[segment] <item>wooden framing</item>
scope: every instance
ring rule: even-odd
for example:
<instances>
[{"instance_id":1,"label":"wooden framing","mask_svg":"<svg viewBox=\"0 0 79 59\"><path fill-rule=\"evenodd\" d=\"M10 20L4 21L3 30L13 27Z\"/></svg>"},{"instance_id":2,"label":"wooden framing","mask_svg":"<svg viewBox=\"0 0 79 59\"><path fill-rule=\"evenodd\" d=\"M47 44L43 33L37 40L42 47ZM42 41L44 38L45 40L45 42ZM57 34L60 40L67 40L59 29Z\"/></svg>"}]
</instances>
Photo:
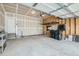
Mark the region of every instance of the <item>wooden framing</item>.
<instances>
[{"instance_id":1,"label":"wooden framing","mask_svg":"<svg viewBox=\"0 0 79 59\"><path fill-rule=\"evenodd\" d=\"M5 9L2 3L1 2L1 6L3 10L3 11L5 15Z\"/></svg>"},{"instance_id":2,"label":"wooden framing","mask_svg":"<svg viewBox=\"0 0 79 59\"><path fill-rule=\"evenodd\" d=\"M76 18L76 35L79 35L79 18Z\"/></svg>"},{"instance_id":3,"label":"wooden framing","mask_svg":"<svg viewBox=\"0 0 79 59\"><path fill-rule=\"evenodd\" d=\"M69 34L69 19L67 17L66 22L66 36L70 35Z\"/></svg>"},{"instance_id":4,"label":"wooden framing","mask_svg":"<svg viewBox=\"0 0 79 59\"><path fill-rule=\"evenodd\" d=\"M16 13L16 4L12 3L3 3L3 4L5 11L5 12L9 12Z\"/></svg>"},{"instance_id":5,"label":"wooden framing","mask_svg":"<svg viewBox=\"0 0 79 59\"><path fill-rule=\"evenodd\" d=\"M0 17L1 15L0 19L1 17L0 21L1 19L0 24L1 28L2 26L2 30L5 30L5 10L3 4L2 3L0 4L2 9L1 13Z\"/></svg>"},{"instance_id":6,"label":"wooden framing","mask_svg":"<svg viewBox=\"0 0 79 59\"><path fill-rule=\"evenodd\" d=\"M75 28L75 23L74 25L75 21L74 23L74 18L71 18L71 23L70 21L71 25L71 28L70 26L71 30L71 35L75 35L74 34L75 30L74 32Z\"/></svg>"},{"instance_id":7,"label":"wooden framing","mask_svg":"<svg viewBox=\"0 0 79 59\"><path fill-rule=\"evenodd\" d=\"M76 35L76 18L74 18L74 35Z\"/></svg>"},{"instance_id":8,"label":"wooden framing","mask_svg":"<svg viewBox=\"0 0 79 59\"><path fill-rule=\"evenodd\" d=\"M69 35L71 35L71 19L69 17Z\"/></svg>"},{"instance_id":9,"label":"wooden framing","mask_svg":"<svg viewBox=\"0 0 79 59\"><path fill-rule=\"evenodd\" d=\"M66 18L65 20L65 38L66 36Z\"/></svg>"}]
</instances>

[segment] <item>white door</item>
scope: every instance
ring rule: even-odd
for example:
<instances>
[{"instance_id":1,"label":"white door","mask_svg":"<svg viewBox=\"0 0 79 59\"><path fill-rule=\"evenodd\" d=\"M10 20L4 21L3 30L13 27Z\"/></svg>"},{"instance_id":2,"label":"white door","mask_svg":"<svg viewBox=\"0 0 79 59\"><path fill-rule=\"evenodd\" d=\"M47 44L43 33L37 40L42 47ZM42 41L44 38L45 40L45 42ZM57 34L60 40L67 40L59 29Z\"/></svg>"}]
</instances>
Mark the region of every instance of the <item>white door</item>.
<instances>
[{"instance_id":1,"label":"white door","mask_svg":"<svg viewBox=\"0 0 79 59\"><path fill-rule=\"evenodd\" d=\"M6 32L11 33L16 33L15 30L15 17L8 16L6 17L5 26Z\"/></svg>"}]
</instances>

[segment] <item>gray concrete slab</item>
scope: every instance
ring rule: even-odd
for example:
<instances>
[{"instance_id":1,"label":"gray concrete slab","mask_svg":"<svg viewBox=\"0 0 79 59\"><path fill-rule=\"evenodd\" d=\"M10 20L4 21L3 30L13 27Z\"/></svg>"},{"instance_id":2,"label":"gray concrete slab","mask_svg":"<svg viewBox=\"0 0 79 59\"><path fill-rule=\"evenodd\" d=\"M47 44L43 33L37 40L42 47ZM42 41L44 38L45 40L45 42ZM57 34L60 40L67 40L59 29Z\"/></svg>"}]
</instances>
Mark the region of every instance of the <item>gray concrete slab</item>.
<instances>
[{"instance_id":1,"label":"gray concrete slab","mask_svg":"<svg viewBox=\"0 0 79 59\"><path fill-rule=\"evenodd\" d=\"M27 36L29 37L20 38L12 40L8 40L6 49L5 50L3 54L1 55L4 56L79 56L79 43L75 42L73 42L62 40L61 41L55 40L54 39L43 36Z\"/></svg>"}]
</instances>

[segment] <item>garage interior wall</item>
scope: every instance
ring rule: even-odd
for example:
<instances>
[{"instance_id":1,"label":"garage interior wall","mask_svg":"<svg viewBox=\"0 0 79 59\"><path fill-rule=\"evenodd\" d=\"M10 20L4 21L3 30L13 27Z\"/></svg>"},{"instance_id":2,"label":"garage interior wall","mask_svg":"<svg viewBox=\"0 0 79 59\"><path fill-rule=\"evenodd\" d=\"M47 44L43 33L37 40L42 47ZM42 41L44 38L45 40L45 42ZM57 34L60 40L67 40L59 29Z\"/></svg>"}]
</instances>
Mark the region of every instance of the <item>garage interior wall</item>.
<instances>
[{"instance_id":1,"label":"garage interior wall","mask_svg":"<svg viewBox=\"0 0 79 59\"><path fill-rule=\"evenodd\" d=\"M35 17L29 16L18 14L15 16L15 14L13 13L6 12L6 13L5 17L6 15L5 20L6 18L5 25L5 31L9 33L16 33L17 36L21 36L34 35L43 34L43 30L42 19L39 17ZM11 26L12 26L12 27L11 28Z\"/></svg>"},{"instance_id":2,"label":"garage interior wall","mask_svg":"<svg viewBox=\"0 0 79 59\"><path fill-rule=\"evenodd\" d=\"M5 32L10 33L16 33L16 35L21 36L21 35L25 36L30 35L45 34L49 33L48 35L49 35L51 34L47 31L47 27L51 25L42 25L43 21L44 23L59 22L59 24L65 24L66 25L66 29L67 30L63 31L63 35L65 36L72 35L79 35L79 29L78 31L79 27L79 18L78 17L76 18L70 18L60 19L56 17L52 16L47 17L46 15L46 19L41 18L43 17L37 17L39 16L39 12L37 12L37 16L32 15L30 11L27 16L25 13L27 13L27 11L28 11L30 7L22 6L24 5L19 4L17 15L16 14L16 6L17 8L16 4L8 5L13 8L10 8L6 5L8 4L3 4L5 9L7 12L4 13L4 11L1 4L0 5L0 32L2 29L3 31L5 26L5 31Z\"/></svg>"},{"instance_id":3,"label":"garage interior wall","mask_svg":"<svg viewBox=\"0 0 79 59\"><path fill-rule=\"evenodd\" d=\"M79 18L67 18L66 21L66 36L71 35L79 35Z\"/></svg>"},{"instance_id":4,"label":"garage interior wall","mask_svg":"<svg viewBox=\"0 0 79 59\"><path fill-rule=\"evenodd\" d=\"M63 31L63 36L66 37L69 35L79 35L79 17L75 18L64 18L66 19L55 18L49 19L51 18L45 19L44 18L44 23L47 22L48 22L49 23L51 19L53 21L51 22L59 22L59 24L65 24L65 31ZM47 24L42 26L44 26L44 34L49 35L47 31L47 26L49 25ZM46 21L45 22L45 20L46 20ZM48 20L49 21L47 21L47 20ZM56 21L54 21L54 20L55 20ZM53 25L53 24L52 23L52 25Z\"/></svg>"},{"instance_id":5,"label":"garage interior wall","mask_svg":"<svg viewBox=\"0 0 79 59\"><path fill-rule=\"evenodd\" d=\"M0 31L3 31L5 26L4 27L5 16L2 6L0 4Z\"/></svg>"},{"instance_id":6,"label":"garage interior wall","mask_svg":"<svg viewBox=\"0 0 79 59\"><path fill-rule=\"evenodd\" d=\"M79 18L76 18L76 35L79 35Z\"/></svg>"},{"instance_id":7,"label":"garage interior wall","mask_svg":"<svg viewBox=\"0 0 79 59\"><path fill-rule=\"evenodd\" d=\"M16 24L17 22L17 30L16 28L17 32L16 30L17 35L24 35L22 36L30 35L34 35L43 34L43 31L42 20L43 19L34 17L30 16L27 16L17 15Z\"/></svg>"}]
</instances>

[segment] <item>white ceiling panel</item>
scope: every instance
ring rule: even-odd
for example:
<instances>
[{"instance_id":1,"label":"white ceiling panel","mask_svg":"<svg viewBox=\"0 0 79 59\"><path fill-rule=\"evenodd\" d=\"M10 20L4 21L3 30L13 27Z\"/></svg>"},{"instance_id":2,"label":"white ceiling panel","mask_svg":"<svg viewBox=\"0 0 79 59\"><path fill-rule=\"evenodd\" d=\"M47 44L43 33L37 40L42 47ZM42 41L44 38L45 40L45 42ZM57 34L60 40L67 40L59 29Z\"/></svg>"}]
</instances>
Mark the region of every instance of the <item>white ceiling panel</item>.
<instances>
[{"instance_id":1,"label":"white ceiling panel","mask_svg":"<svg viewBox=\"0 0 79 59\"><path fill-rule=\"evenodd\" d=\"M62 15L69 14L69 12L65 11L67 10L62 9L60 10L59 10L50 14L60 16Z\"/></svg>"},{"instance_id":2,"label":"white ceiling panel","mask_svg":"<svg viewBox=\"0 0 79 59\"><path fill-rule=\"evenodd\" d=\"M79 12L78 11L79 11L79 3L60 3L60 6L57 3L38 3L35 7L32 6L36 3L20 3L23 4L23 6L20 5L20 4L18 4L18 11L20 14L26 14L26 13L30 9L30 7L33 7L34 10L39 10L43 12L45 12L49 14L51 11L56 11L51 13L51 15L54 15L62 18L67 18L67 17L74 17L73 14L71 12L73 12L76 15L79 16ZM6 4L3 4L5 11L8 11L8 12L16 12L16 7L17 7L17 4L16 3L13 3L13 4L8 4L6 3ZM70 11L65 10L65 8L64 8L64 4L65 6L69 6L69 7L66 8L69 9ZM40 12L37 12L35 15L39 15L40 14ZM30 13L29 15L32 14ZM63 6L63 8L61 8ZM58 8L60 8L59 10ZM70 6L69 6L70 5ZM34 8L35 8L35 9ZM71 12L70 12L71 11ZM76 13L75 13L76 12ZM71 14L70 13L71 13Z\"/></svg>"},{"instance_id":3,"label":"white ceiling panel","mask_svg":"<svg viewBox=\"0 0 79 59\"><path fill-rule=\"evenodd\" d=\"M68 7L72 12L74 12L79 11L79 3L76 3Z\"/></svg>"},{"instance_id":4,"label":"white ceiling panel","mask_svg":"<svg viewBox=\"0 0 79 59\"><path fill-rule=\"evenodd\" d=\"M49 8L41 3L40 3L38 4L37 4L34 8L41 11L48 13L53 10L50 8Z\"/></svg>"},{"instance_id":5,"label":"white ceiling panel","mask_svg":"<svg viewBox=\"0 0 79 59\"><path fill-rule=\"evenodd\" d=\"M72 3L63 3L63 5L68 6L71 4L74 4Z\"/></svg>"},{"instance_id":6,"label":"white ceiling panel","mask_svg":"<svg viewBox=\"0 0 79 59\"><path fill-rule=\"evenodd\" d=\"M52 9L53 10L55 10L61 7L55 3L45 3L42 5L44 5Z\"/></svg>"},{"instance_id":7,"label":"white ceiling panel","mask_svg":"<svg viewBox=\"0 0 79 59\"><path fill-rule=\"evenodd\" d=\"M22 3L22 4L27 6L32 7L34 3Z\"/></svg>"},{"instance_id":8,"label":"white ceiling panel","mask_svg":"<svg viewBox=\"0 0 79 59\"><path fill-rule=\"evenodd\" d=\"M63 9L61 9L57 11L60 12L63 16L65 14L69 14L69 12Z\"/></svg>"},{"instance_id":9,"label":"white ceiling panel","mask_svg":"<svg viewBox=\"0 0 79 59\"><path fill-rule=\"evenodd\" d=\"M66 3L62 3L66 6L68 6L70 4Z\"/></svg>"},{"instance_id":10,"label":"white ceiling panel","mask_svg":"<svg viewBox=\"0 0 79 59\"><path fill-rule=\"evenodd\" d=\"M61 18L67 18L67 16L63 15L65 16L58 16Z\"/></svg>"},{"instance_id":11,"label":"white ceiling panel","mask_svg":"<svg viewBox=\"0 0 79 59\"><path fill-rule=\"evenodd\" d=\"M58 4L55 3L39 3L34 7L35 9L48 13L51 11L57 10L58 8L61 8ZM69 11L66 10L64 9L63 8L55 12L51 13L51 15L55 15L55 16L58 16L63 18L66 18L66 17L73 17L73 15L72 14L69 14ZM67 7L71 12L76 12L76 11L79 11L79 4L78 3L74 4L74 3L60 3L66 6L69 6L69 7ZM34 3L27 3L23 5L27 5L27 6L33 6ZM78 13L77 14L78 15ZM70 4L71 4L71 5ZM69 5L70 5L70 6ZM67 15L68 14L68 15Z\"/></svg>"},{"instance_id":12,"label":"white ceiling panel","mask_svg":"<svg viewBox=\"0 0 79 59\"><path fill-rule=\"evenodd\" d=\"M67 14L69 15L65 15L68 17L75 17L71 14Z\"/></svg>"},{"instance_id":13,"label":"white ceiling panel","mask_svg":"<svg viewBox=\"0 0 79 59\"><path fill-rule=\"evenodd\" d=\"M78 16L79 16L79 12L78 12L76 13L74 14Z\"/></svg>"},{"instance_id":14,"label":"white ceiling panel","mask_svg":"<svg viewBox=\"0 0 79 59\"><path fill-rule=\"evenodd\" d=\"M62 13L57 11L58 12L51 13L51 15L53 15L57 16L64 15Z\"/></svg>"}]
</instances>

